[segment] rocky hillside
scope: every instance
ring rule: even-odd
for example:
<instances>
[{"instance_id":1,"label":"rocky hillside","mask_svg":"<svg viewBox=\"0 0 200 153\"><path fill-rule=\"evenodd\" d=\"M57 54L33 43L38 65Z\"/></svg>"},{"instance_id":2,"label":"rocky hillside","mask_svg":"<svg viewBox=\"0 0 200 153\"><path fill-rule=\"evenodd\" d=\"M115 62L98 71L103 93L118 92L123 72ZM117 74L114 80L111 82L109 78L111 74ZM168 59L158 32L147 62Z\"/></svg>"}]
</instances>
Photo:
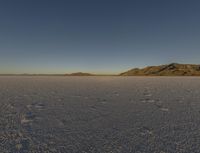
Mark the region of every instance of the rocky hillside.
<instances>
[{"instance_id":1,"label":"rocky hillside","mask_svg":"<svg viewBox=\"0 0 200 153\"><path fill-rule=\"evenodd\" d=\"M172 63L167 65L153 66L149 66L141 69L137 68L132 69L126 72L119 74L122 76L200 76L200 65L188 64L184 64Z\"/></svg>"}]
</instances>

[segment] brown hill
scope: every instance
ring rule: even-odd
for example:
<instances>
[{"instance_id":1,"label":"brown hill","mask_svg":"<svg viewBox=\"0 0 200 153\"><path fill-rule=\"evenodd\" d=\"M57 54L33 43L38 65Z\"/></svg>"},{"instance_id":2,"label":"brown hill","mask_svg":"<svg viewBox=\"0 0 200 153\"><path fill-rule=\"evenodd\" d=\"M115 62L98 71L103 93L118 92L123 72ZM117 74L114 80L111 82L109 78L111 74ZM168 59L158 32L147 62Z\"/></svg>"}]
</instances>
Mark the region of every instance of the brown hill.
<instances>
[{"instance_id":1,"label":"brown hill","mask_svg":"<svg viewBox=\"0 0 200 153\"><path fill-rule=\"evenodd\" d=\"M200 65L188 64L184 64L172 63L167 65L153 66L149 66L141 69L137 68L132 69L126 72L119 74L122 76L200 76Z\"/></svg>"},{"instance_id":2,"label":"brown hill","mask_svg":"<svg viewBox=\"0 0 200 153\"><path fill-rule=\"evenodd\" d=\"M66 76L93 76L93 74L80 72L75 72L77 73L66 74Z\"/></svg>"}]
</instances>

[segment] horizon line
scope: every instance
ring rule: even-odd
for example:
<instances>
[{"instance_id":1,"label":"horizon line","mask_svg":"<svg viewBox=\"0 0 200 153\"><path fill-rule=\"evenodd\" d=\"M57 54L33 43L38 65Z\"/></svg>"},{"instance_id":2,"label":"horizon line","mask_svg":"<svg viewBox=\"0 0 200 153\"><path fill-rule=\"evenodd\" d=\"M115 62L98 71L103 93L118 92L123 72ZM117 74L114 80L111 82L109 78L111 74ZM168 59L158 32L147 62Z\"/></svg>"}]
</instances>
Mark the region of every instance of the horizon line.
<instances>
[{"instance_id":1,"label":"horizon line","mask_svg":"<svg viewBox=\"0 0 200 153\"><path fill-rule=\"evenodd\" d=\"M78 71L67 73L25 73L27 72L19 73L0 73L0 76L72 76L77 74L82 75L82 73L84 77L84 75L91 76L117 76L129 70L138 68L139 67L134 67L132 68L127 70L121 71L123 72L109 73L105 72L105 73L87 72L83 71ZM174 62L172 62L167 64L163 64L153 65L156 66L169 65L173 64L186 65L200 65L198 64L186 64ZM151 67L152 65L148 66L145 66L141 68L138 69L141 69L148 67Z\"/></svg>"}]
</instances>

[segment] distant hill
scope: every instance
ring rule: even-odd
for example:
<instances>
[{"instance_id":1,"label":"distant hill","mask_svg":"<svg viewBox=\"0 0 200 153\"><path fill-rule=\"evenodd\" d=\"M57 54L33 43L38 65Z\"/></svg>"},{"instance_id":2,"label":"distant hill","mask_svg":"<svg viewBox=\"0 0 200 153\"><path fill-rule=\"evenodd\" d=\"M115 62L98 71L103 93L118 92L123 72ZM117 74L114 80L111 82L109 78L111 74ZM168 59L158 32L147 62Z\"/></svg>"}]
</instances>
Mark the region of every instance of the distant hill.
<instances>
[{"instance_id":1,"label":"distant hill","mask_svg":"<svg viewBox=\"0 0 200 153\"><path fill-rule=\"evenodd\" d=\"M27 74L29 73L21 74L0 74L0 76L200 76L200 65L190 64L186 64L173 63L169 64L156 66L150 66L143 68L135 68L122 73L118 75L114 74L93 74L89 73L79 72L68 74Z\"/></svg>"},{"instance_id":2,"label":"distant hill","mask_svg":"<svg viewBox=\"0 0 200 153\"><path fill-rule=\"evenodd\" d=\"M188 64L184 64L172 63L167 65L153 66L149 66L141 69L137 68L135 68L120 74L120 76L200 76L200 65Z\"/></svg>"},{"instance_id":3,"label":"distant hill","mask_svg":"<svg viewBox=\"0 0 200 153\"><path fill-rule=\"evenodd\" d=\"M93 74L80 72L75 72L77 73L65 74L65 76L95 76Z\"/></svg>"}]
</instances>

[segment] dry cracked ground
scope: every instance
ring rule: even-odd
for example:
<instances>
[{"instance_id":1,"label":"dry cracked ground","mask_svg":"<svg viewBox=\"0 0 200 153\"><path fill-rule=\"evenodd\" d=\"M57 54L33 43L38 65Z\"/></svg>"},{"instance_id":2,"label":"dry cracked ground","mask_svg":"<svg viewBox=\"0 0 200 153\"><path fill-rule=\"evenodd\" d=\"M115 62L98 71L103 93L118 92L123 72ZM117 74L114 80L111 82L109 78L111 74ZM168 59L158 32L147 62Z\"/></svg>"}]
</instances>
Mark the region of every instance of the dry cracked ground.
<instances>
[{"instance_id":1,"label":"dry cracked ground","mask_svg":"<svg viewBox=\"0 0 200 153\"><path fill-rule=\"evenodd\" d=\"M0 152L5 153L176 153L200 153L200 78L196 77L19 77L5 77L0 77Z\"/></svg>"}]
</instances>

